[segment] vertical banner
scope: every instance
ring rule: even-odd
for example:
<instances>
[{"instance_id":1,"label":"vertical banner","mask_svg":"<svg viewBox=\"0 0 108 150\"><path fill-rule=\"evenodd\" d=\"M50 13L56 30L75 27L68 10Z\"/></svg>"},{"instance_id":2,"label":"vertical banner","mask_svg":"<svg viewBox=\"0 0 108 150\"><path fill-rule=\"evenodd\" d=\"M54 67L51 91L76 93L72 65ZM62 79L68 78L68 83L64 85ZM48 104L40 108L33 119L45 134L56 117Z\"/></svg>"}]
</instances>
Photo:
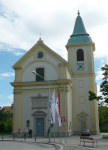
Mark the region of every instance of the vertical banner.
<instances>
[{"instance_id":1,"label":"vertical banner","mask_svg":"<svg viewBox=\"0 0 108 150\"><path fill-rule=\"evenodd\" d=\"M60 93L59 91L56 101L56 111L58 115L58 121L60 127L61 125L61 119L60 106Z\"/></svg>"},{"instance_id":2,"label":"vertical banner","mask_svg":"<svg viewBox=\"0 0 108 150\"><path fill-rule=\"evenodd\" d=\"M51 124L55 124L55 89L53 93L54 94L52 94L50 106L51 116Z\"/></svg>"},{"instance_id":3,"label":"vertical banner","mask_svg":"<svg viewBox=\"0 0 108 150\"><path fill-rule=\"evenodd\" d=\"M53 124L54 126L54 141L55 143L55 88L51 98L50 108L51 114L51 124Z\"/></svg>"},{"instance_id":4,"label":"vertical banner","mask_svg":"<svg viewBox=\"0 0 108 150\"><path fill-rule=\"evenodd\" d=\"M60 88L59 91L56 101L56 109L58 116L58 121L60 128L60 144L61 142L61 118L60 105Z\"/></svg>"}]
</instances>

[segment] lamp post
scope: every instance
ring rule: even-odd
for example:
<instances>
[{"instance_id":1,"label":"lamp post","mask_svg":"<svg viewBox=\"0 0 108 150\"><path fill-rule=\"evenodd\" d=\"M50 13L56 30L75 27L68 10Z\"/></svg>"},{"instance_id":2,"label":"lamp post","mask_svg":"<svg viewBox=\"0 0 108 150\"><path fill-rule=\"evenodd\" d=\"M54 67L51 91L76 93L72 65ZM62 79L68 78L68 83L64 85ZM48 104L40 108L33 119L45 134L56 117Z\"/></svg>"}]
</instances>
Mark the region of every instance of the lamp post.
<instances>
[{"instance_id":1,"label":"lamp post","mask_svg":"<svg viewBox=\"0 0 108 150\"><path fill-rule=\"evenodd\" d=\"M48 119L49 123L49 143L50 141L50 84L49 80L47 80L45 81L48 81L49 85L49 97L48 108L49 120ZM45 79L45 78L40 75L34 71L31 72L39 76L45 80Z\"/></svg>"}]
</instances>

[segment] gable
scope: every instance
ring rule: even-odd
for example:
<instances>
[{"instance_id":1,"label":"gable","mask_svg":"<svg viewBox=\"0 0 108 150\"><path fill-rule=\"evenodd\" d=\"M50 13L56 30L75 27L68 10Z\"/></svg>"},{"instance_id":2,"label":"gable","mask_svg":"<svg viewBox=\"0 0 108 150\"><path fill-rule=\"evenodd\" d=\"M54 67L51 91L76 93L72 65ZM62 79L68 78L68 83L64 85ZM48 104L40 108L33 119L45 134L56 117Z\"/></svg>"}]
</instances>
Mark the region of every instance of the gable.
<instances>
[{"instance_id":1,"label":"gable","mask_svg":"<svg viewBox=\"0 0 108 150\"><path fill-rule=\"evenodd\" d=\"M13 69L15 69L15 82L28 82L36 81L36 73L34 76L32 72L35 71L36 71L37 68L44 68L44 76L45 80L53 80L64 79L66 78L71 79L72 72L69 65L67 61L65 60L60 56L44 44L40 41L38 41L22 58L13 65ZM40 55L42 52L42 56Z\"/></svg>"},{"instance_id":2,"label":"gable","mask_svg":"<svg viewBox=\"0 0 108 150\"><path fill-rule=\"evenodd\" d=\"M23 68L31 62L36 61L34 62L41 61L48 61L52 63L57 66L58 66L59 63L67 63L65 64L69 63L60 56L44 44L42 42L38 41L26 54L13 65L14 70L15 69L19 67ZM37 56L39 52L43 52L43 58L39 59Z\"/></svg>"}]
</instances>

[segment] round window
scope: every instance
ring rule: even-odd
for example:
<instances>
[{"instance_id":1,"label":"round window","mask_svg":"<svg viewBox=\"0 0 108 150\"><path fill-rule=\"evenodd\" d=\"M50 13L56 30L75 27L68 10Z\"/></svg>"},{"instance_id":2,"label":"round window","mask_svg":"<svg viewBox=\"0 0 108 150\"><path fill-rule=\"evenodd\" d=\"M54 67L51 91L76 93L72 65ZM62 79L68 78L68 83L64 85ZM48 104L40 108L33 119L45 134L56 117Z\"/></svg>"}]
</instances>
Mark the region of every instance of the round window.
<instances>
[{"instance_id":1,"label":"round window","mask_svg":"<svg viewBox=\"0 0 108 150\"><path fill-rule=\"evenodd\" d=\"M42 58L43 57L43 53L41 52L39 52L37 56L39 57L37 58Z\"/></svg>"}]
</instances>

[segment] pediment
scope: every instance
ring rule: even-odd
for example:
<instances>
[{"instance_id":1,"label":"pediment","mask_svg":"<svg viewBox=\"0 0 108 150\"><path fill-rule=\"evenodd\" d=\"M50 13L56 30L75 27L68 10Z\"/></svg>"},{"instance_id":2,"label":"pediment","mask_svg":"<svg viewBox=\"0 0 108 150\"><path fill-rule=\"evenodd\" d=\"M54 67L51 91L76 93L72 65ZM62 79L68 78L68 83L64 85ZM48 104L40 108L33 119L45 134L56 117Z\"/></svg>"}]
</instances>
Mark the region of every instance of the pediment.
<instances>
[{"instance_id":1,"label":"pediment","mask_svg":"<svg viewBox=\"0 0 108 150\"><path fill-rule=\"evenodd\" d=\"M77 115L78 119L82 116L85 116L87 119L88 115L89 114L87 114L82 111L81 113Z\"/></svg>"},{"instance_id":2,"label":"pediment","mask_svg":"<svg viewBox=\"0 0 108 150\"><path fill-rule=\"evenodd\" d=\"M47 114L45 112L41 111L36 111L31 115L36 116L46 116Z\"/></svg>"},{"instance_id":3,"label":"pediment","mask_svg":"<svg viewBox=\"0 0 108 150\"><path fill-rule=\"evenodd\" d=\"M68 62L55 52L48 47L43 43L38 41L27 53L12 66L14 69L23 68L28 64L34 62L48 61L54 63L56 65L61 64L59 63L68 64ZM44 57L41 59L37 58L36 56L39 51L42 51L44 53Z\"/></svg>"},{"instance_id":4,"label":"pediment","mask_svg":"<svg viewBox=\"0 0 108 150\"><path fill-rule=\"evenodd\" d=\"M42 97L42 95L40 93L36 96L38 97Z\"/></svg>"}]
</instances>

